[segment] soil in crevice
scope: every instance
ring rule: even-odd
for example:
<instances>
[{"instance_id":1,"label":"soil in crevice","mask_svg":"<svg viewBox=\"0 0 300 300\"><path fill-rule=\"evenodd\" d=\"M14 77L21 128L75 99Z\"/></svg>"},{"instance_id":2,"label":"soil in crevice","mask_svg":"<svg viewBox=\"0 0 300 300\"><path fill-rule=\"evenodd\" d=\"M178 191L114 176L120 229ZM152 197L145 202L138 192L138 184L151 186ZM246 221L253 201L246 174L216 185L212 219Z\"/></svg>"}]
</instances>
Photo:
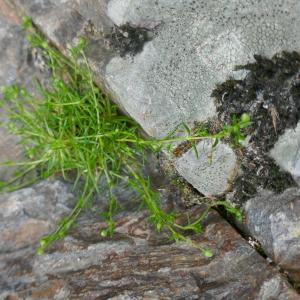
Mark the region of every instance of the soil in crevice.
<instances>
[{"instance_id":1,"label":"soil in crevice","mask_svg":"<svg viewBox=\"0 0 300 300\"><path fill-rule=\"evenodd\" d=\"M245 131L249 138L247 147L238 151L241 165L241 173L235 180L233 186L233 192L230 197L236 202L241 204L255 195L260 188L271 190L277 193L283 192L286 188L297 185L290 174L282 170L268 154L275 144L279 136L283 134L286 129L291 128L295 128L300 118L300 55L296 52L283 52L276 55L271 59L265 58L261 56L254 56L256 62L243 66L238 66L237 69L242 69L248 71L244 80L236 80L231 78L227 81L217 86L212 95L215 99L219 121L222 125L230 124L234 115L239 117L244 113L248 113L253 123Z\"/></svg>"}]
</instances>

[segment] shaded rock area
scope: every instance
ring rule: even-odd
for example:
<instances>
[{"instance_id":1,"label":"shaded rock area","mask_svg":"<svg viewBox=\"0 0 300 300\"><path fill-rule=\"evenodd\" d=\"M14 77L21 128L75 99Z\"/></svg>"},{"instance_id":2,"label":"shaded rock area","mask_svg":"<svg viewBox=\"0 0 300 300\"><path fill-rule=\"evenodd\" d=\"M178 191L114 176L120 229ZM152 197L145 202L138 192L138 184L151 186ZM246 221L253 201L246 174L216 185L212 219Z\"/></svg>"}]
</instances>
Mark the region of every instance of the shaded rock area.
<instances>
[{"instance_id":1,"label":"shaded rock area","mask_svg":"<svg viewBox=\"0 0 300 300\"><path fill-rule=\"evenodd\" d=\"M175 1L103 0L81 1L57 0L0 0L1 15L4 31L0 30L1 44L20 45L12 50L5 50L1 59L1 73L5 74L5 68L13 70L13 79L0 85L15 82L31 83L31 76L18 77L23 63L36 62L35 53L27 54L25 36L16 25L21 20L10 7L14 2L16 11L27 14L63 53L82 36L88 39L87 57L99 83L109 91L122 109L138 121L151 137L162 137L182 121L190 124L207 120L217 115L217 109L210 95L216 83L224 81L229 74L240 80L248 72L244 70L233 71L235 65L244 65L253 62L253 54L272 55L285 49L299 50L299 22L300 5L297 0L255 1ZM106 225L99 221L98 211L105 207L105 196L95 201L95 205L83 215L68 237L51 248L47 254L39 257L34 254L39 238L52 231L57 220L70 209L75 196L66 182L48 181L1 198L0 226L5 234L1 236L0 263L1 275L0 298L7 299L300 299L299 295L277 268L268 264L230 225L215 212L211 212L207 220L204 235L191 237L203 246L211 248L215 254L213 258L204 258L199 251L186 245L172 244L166 236L156 234L148 223L145 211L133 212L134 194L120 187L119 192L123 196L125 211L117 216L117 232L112 240L103 240L98 232ZM240 227L260 241L265 253L295 281L299 281L299 239L297 231L300 225L298 198L298 190L294 188L279 195L265 191L256 197L254 192L244 205L245 219ZM179 172L203 194L211 197L229 191L239 157L228 145L220 143L216 162L212 160L214 172L208 170L207 160L211 155L211 145L198 145L203 160L197 161L191 151L173 160ZM205 206L185 210L180 192L161 179L161 170L150 176L159 183L166 209L176 208L191 214L198 214ZM10 142L6 131L1 137L6 147L16 147L15 141ZM140 39L137 44L131 43L131 37ZM282 160L282 156L273 154L276 161ZM16 150L6 151L15 158ZM16 49L26 51L14 55Z\"/></svg>"},{"instance_id":2,"label":"shaded rock area","mask_svg":"<svg viewBox=\"0 0 300 300\"><path fill-rule=\"evenodd\" d=\"M119 52L121 57L123 57L127 54L134 55L142 51L143 47L146 42L151 40L151 35L149 31L145 29L132 27L129 23L121 26L114 26L110 39L110 46L115 49Z\"/></svg>"}]
</instances>

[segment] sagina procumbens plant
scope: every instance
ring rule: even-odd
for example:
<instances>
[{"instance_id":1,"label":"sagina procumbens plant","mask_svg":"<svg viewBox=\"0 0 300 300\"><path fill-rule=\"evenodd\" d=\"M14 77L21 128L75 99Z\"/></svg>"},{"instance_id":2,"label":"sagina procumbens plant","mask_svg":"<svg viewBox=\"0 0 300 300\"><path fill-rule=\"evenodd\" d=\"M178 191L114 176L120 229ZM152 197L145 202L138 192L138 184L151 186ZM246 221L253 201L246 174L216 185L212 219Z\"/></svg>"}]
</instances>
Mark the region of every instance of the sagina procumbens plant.
<instances>
[{"instance_id":1,"label":"sagina procumbens plant","mask_svg":"<svg viewBox=\"0 0 300 300\"><path fill-rule=\"evenodd\" d=\"M75 174L75 186L79 181L84 182L81 195L71 213L61 221L55 231L41 240L38 252L42 254L50 244L65 236L68 231L74 224L80 213L95 194L104 192L99 187L99 181L103 176L106 180L109 193L108 202L108 210L102 213L107 223L107 228L100 233L104 238L113 235L115 225L113 217L120 206L114 192L114 187L121 182L125 183L136 191L149 212L149 219L158 231L168 231L172 240L186 242L201 250L204 255L208 257L213 255L211 251L196 244L183 233L186 232L200 233L203 229L201 224L211 208L220 205L240 219L239 211L223 201L215 201L195 220L191 220L185 225L176 224L177 214L164 212L161 207L158 194L152 190L149 181L142 172L143 163L148 151L159 151L175 142L190 141L194 147L197 140L210 139L215 140L215 146L220 139L231 137L236 143L243 139L241 132L242 128L249 126L250 120L248 116L244 115L218 133L213 135L200 129L192 133L187 126L183 125L187 134L183 137L176 137L172 135L160 140L146 140L140 136L141 129L132 119L120 113L117 107L95 84L84 53L85 43L82 39L78 45L70 50L70 59L65 58L60 52L53 47L33 28L30 20L26 17L24 24L29 33L28 39L32 47L40 49L47 62L51 77L48 86L38 85L42 99L37 99L21 87L15 86L6 87L3 92L10 119L9 128L11 132L19 136L24 147L27 160L21 163L5 162L6 166L12 165L18 167L18 171L15 177L9 182L2 183L1 190L6 192L29 185L38 180L47 178L60 172L64 178L68 178L70 173ZM38 169L35 178L16 184L20 178L26 178L26 174Z\"/></svg>"}]
</instances>

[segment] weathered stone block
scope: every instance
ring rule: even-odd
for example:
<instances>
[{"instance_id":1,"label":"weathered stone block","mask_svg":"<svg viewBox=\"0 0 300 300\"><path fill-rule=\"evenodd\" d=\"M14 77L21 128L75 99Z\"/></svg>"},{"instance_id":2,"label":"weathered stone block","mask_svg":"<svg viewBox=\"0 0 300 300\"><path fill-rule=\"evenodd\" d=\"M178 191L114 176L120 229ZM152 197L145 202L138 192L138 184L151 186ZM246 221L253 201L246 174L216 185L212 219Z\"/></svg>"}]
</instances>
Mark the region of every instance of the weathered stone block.
<instances>
[{"instance_id":1,"label":"weathered stone block","mask_svg":"<svg viewBox=\"0 0 300 300\"><path fill-rule=\"evenodd\" d=\"M238 165L236 156L233 150L227 145L223 143L220 143L213 149L213 142L209 141L201 141L196 146L199 156L197 159L196 152L192 149L187 152L175 162L175 167L179 173L200 192L206 196L221 195L225 193L230 187L231 181L235 176L238 169Z\"/></svg>"}]
</instances>

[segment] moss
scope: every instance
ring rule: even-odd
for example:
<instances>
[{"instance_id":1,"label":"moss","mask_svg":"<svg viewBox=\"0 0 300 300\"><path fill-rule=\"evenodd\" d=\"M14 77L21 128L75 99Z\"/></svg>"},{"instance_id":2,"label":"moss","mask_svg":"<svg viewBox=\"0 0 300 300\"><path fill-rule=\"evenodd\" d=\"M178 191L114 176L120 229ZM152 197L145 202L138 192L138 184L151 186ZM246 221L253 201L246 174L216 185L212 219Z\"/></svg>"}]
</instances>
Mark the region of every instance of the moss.
<instances>
[{"instance_id":1,"label":"moss","mask_svg":"<svg viewBox=\"0 0 300 300\"><path fill-rule=\"evenodd\" d=\"M244 113L248 113L253 123L246 132L249 136L249 140L248 147L241 152L237 152L241 165L242 173L235 179L234 186L233 197L235 202L243 202L255 195L259 188L267 189L279 193L291 186L296 185L291 175L280 169L273 159L268 156L269 151L273 148L280 135L288 128L295 128L300 118L300 80L299 76L300 68L300 55L295 52L283 52L276 55L271 59L265 58L261 56L254 56L256 62L243 66L239 66L235 69L243 69L249 71L244 80L236 80L232 78L223 83L218 85L211 95L215 98L217 109L218 118L223 125L229 124L234 116L240 116Z\"/></svg>"}]
</instances>

